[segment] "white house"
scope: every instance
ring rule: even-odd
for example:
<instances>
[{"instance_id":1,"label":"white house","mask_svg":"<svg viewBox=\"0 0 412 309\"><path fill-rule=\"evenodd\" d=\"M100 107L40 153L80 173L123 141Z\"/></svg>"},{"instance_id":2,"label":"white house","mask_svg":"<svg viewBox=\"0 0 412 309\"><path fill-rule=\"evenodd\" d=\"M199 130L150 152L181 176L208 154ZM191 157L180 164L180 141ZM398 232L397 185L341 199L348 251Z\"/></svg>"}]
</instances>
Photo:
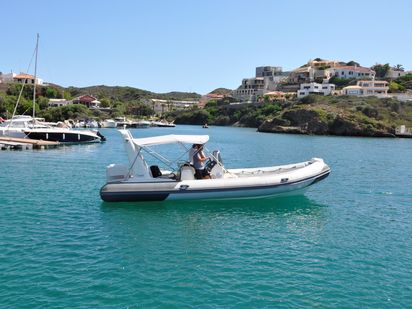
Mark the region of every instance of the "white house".
<instances>
[{"instance_id":1,"label":"white house","mask_svg":"<svg viewBox=\"0 0 412 309\"><path fill-rule=\"evenodd\" d=\"M69 101L65 99L49 99L48 106L49 107L58 107L68 105L74 103L71 101Z\"/></svg>"},{"instance_id":2,"label":"white house","mask_svg":"<svg viewBox=\"0 0 412 309\"><path fill-rule=\"evenodd\" d=\"M333 84L326 83L322 84L314 82L310 83L304 83L300 85L300 89L297 92L297 97L300 98L304 97L310 94L328 95L332 93L335 89L335 85Z\"/></svg>"},{"instance_id":3,"label":"white house","mask_svg":"<svg viewBox=\"0 0 412 309\"><path fill-rule=\"evenodd\" d=\"M348 79L349 78L362 79L367 78L374 79L376 74L377 73L373 70L369 68L358 66L339 66L333 68L334 74L336 77Z\"/></svg>"},{"instance_id":4,"label":"white house","mask_svg":"<svg viewBox=\"0 0 412 309\"><path fill-rule=\"evenodd\" d=\"M0 76L0 82L3 83L19 83L34 84L35 80L34 76L26 73L22 73L18 74L11 72L12 73L2 74ZM36 77L36 84L39 85L43 85L44 83L43 79Z\"/></svg>"},{"instance_id":5,"label":"white house","mask_svg":"<svg viewBox=\"0 0 412 309\"><path fill-rule=\"evenodd\" d=\"M407 74L412 74L412 71L406 71L398 69L392 68L390 68L385 75L386 78L395 79L405 76Z\"/></svg>"},{"instance_id":6,"label":"white house","mask_svg":"<svg viewBox=\"0 0 412 309\"><path fill-rule=\"evenodd\" d=\"M179 110L190 109L195 106L198 106L199 101L195 101L175 100L170 100L154 99L150 99L154 111L157 113L162 114L169 111L174 110Z\"/></svg>"},{"instance_id":7,"label":"white house","mask_svg":"<svg viewBox=\"0 0 412 309\"><path fill-rule=\"evenodd\" d=\"M389 89L387 81L364 80L359 80L361 81L358 81L356 86L348 86L342 89L342 93L346 95L364 96L368 96L387 97L389 93L387 93Z\"/></svg>"},{"instance_id":8,"label":"white house","mask_svg":"<svg viewBox=\"0 0 412 309\"><path fill-rule=\"evenodd\" d=\"M13 83L13 78L18 74L14 73L8 73L6 74L2 74L0 75L0 79L2 83Z\"/></svg>"}]
</instances>

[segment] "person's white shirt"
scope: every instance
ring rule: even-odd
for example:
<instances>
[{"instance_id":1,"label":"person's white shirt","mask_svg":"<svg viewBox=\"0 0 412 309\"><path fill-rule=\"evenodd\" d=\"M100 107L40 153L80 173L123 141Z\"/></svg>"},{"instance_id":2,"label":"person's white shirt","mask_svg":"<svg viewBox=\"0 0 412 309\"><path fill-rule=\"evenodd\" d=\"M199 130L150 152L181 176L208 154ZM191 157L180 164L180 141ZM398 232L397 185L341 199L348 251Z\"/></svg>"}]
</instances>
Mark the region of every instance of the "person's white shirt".
<instances>
[{"instance_id":1,"label":"person's white shirt","mask_svg":"<svg viewBox=\"0 0 412 309\"><path fill-rule=\"evenodd\" d=\"M193 159L194 155L196 154L197 150L196 148L192 147L189 151L188 156L188 160L192 166L194 164Z\"/></svg>"}]
</instances>

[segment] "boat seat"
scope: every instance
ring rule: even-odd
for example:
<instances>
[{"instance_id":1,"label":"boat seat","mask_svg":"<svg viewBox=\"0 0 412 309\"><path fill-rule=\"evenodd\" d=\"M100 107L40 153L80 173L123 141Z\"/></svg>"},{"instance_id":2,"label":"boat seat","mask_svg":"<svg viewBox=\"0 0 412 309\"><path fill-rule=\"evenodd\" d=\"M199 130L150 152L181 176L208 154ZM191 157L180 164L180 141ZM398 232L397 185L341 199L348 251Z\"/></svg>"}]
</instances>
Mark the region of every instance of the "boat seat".
<instances>
[{"instance_id":1,"label":"boat seat","mask_svg":"<svg viewBox=\"0 0 412 309\"><path fill-rule=\"evenodd\" d=\"M195 170L192 166L188 165L183 165L180 170L180 180L194 180L195 178L194 173L195 175Z\"/></svg>"},{"instance_id":2,"label":"boat seat","mask_svg":"<svg viewBox=\"0 0 412 309\"><path fill-rule=\"evenodd\" d=\"M156 165L152 165L151 167L150 165L150 170L153 178L156 178L162 176L162 174L159 167Z\"/></svg>"}]
</instances>

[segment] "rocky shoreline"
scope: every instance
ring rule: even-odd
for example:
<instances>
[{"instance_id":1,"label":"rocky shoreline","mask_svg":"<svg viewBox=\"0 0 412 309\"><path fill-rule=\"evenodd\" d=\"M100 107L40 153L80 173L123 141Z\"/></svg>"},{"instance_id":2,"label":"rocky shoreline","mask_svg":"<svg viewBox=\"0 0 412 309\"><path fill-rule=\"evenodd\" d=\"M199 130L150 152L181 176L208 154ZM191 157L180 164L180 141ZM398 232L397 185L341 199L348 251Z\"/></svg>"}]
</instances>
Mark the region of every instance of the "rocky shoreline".
<instances>
[{"instance_id":1,"label":"rocky shoreline","mask_svg":"<svg viewBox=\"0 0 412 309\"><path fill-rule=\"evenodd\" d=\"M355 118L348 115L329 113L326 118L322 119L321 114L317 111L302 109L285 112L281 118L275 118L271 120L264 121L258 128L258 132L275 133L304 134L313 135L326 135L349 136L378 137L396 137L394 129L379 122L360 122Z\"/></svg>"}]
</instances>

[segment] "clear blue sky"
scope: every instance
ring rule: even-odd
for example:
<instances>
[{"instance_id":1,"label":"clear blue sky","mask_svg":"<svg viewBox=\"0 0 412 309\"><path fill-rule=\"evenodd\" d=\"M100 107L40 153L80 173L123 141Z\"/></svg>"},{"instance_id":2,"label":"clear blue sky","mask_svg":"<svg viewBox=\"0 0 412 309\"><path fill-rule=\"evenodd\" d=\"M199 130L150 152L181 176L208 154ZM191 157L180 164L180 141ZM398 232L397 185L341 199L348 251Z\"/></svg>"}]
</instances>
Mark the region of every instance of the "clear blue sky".
<instances>
[{"instance_id":1,"label":"clear blue sky","mask_svg":"<svg viewBox=\"0 0 412 309\"><path fill-rule=\"evenodd\" d=\"M116 1L90 0L52 1L39 0L35 1L3 1L0 7L2 29L0 53L0 72L25 71L34 49L36 32L40 33L39 74L44 80L66 86L113 85L130 86L157 92L182 91L193 91L204 94L218 87L236 88L244 77L252 77L256 66L266 65L281 66L286 70L291 70L316 57L345 61L354 60L367 67L377 63L401 64L407 69L412 69L412 36L410 22L412 10L412 1L405 0L381 1L303 1L258 0L254 1L216 0L201 1L191 0L158 0L146 1L120 0Z\"/></svg>"}]
</instances>

